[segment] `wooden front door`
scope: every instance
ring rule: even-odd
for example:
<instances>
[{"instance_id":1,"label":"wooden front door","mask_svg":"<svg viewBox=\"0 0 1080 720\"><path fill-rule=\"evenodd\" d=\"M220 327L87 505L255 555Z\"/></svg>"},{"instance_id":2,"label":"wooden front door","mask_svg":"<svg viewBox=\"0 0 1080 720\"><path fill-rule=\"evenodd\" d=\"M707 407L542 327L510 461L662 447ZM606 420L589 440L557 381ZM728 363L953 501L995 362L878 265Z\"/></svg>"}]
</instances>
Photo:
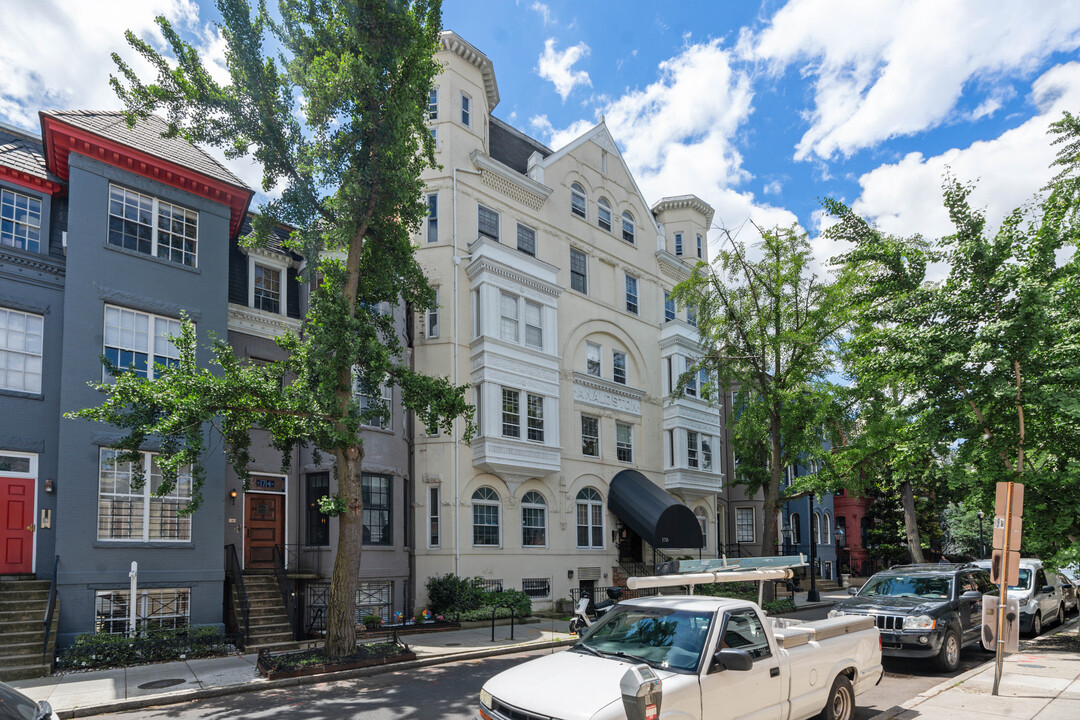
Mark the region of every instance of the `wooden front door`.
<instances>
[{"instance_id":1,"label":"wooden front door","mask_svg":"<svg viewBox=\"0 0 1080 720\"><path fill-rule=\"evenodd\" d=\"M245 544L245 569L273 569L273 550L275 545L283 546L285 531L284 495L261 493L246 493L245 498L246 521Z\"/></svg>"},{"instance_id":2,"label":"wooden front door","mask_svg":"<svg viewBox=\"0 0 1080 720\"><path fill-rule=\"evenodd\" d=\"M33 558L34 479L0 477L0 558L0 574L20 574L33 572L32 562Z\"/></svg>"}]
</instances>

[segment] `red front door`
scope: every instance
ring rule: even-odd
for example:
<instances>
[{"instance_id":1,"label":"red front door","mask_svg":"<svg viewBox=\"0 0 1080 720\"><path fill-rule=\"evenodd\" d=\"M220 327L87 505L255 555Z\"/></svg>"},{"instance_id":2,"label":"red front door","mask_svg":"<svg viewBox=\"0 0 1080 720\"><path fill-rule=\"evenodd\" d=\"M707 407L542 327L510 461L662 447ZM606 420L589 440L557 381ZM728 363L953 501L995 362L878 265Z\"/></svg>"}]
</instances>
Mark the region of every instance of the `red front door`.
<instances>
[{"instance_id":1,"label":"red front door","mask_svg":"<svg viewBox=\"0 0 1080 720\"><path fill-rule=\"evenodd\" d=\"M0 477L0 546L0 574L19 574L32 572L33 542L33 532L32 527L34 512L34 480L28 479Z\"/></svg>"}]
</instances>

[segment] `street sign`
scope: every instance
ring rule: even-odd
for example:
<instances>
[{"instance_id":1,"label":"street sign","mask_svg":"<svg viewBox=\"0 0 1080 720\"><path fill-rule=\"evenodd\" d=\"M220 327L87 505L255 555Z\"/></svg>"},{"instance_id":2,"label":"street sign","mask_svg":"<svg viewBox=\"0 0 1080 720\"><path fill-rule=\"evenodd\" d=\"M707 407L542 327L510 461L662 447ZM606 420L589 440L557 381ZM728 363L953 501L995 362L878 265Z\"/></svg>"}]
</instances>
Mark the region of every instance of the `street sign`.
<instances>
[{"instance_id":1,"label":"street sign","mask_svg":"<svg viewBox=\"0 0 1080 720\"><path fill-rule=\"evenodd\" d=\"M1011 511L1013 519L1022 517L1023 511L1024 485L1020 483L997 482L996 487L995 510L995 516L1004 518L1006 514L1008 489L1009 484L1013 485L1013 491Z\"/></svg>"},{"instance_id":2,"label":"street sign","mask_svg":"<svg viewBox=\"0 0 1080 720\"><path fill-rule=\"evenodd\" d=\"M1002 515L994 518L993 531L993 538L992 547L997 550L1004 550L1005 530L1006 520ZM1018 550L1021 545L1021 540L1023 519L1014 515L1009 527L1009 540L1008 544L1010 548Z\"/></svg>"},{"instance_id":3,"label":"street sign","mask_svg":"<svg viewBox=\"0 0 1080 720\"><path fill-rule=\"evenodd\" d=\"M982 605L982 637L984 647L991 650L996 649L997 615L999 609L1000 599L995 595L984 595ZM1006 604L1003 634L1004 641L1003 652L1018 653L1020 621L1018 598L1012 597L1007 599Z\"/></svg>"},{"instance_id":4,"label":"street sign","mask_svg":"<svg viewBox=\"0 0 1080 720\"><path fill-rule=\"evenodd\" d=\"M1007 585L1016 587L1019 582L1019 566L1020 554L1018 550L1009 550L1009 556ZM991 582L996 585L1000 585L1002 580L1001 576L1004 554L1002 550L995 548L992 553L990 573L991 577Z\"/></svg>"}]
</instances>

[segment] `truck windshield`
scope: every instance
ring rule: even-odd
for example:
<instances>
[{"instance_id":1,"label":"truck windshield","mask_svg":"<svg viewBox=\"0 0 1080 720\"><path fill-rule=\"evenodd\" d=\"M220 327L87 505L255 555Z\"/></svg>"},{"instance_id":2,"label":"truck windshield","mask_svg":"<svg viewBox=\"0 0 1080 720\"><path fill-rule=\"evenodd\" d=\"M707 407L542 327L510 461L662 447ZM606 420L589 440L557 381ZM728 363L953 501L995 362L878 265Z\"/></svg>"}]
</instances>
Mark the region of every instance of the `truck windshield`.
<instances>
[{"instance_id":1,"label":"truck windshield","mask_svg":"<svg viewBox=\"0 0 1080 720\"><path fill-rule=\"evenodd\" d=\"M911 597L937 599L949 599L951 595L950 591L951 579L947 577L918 575L914 576L899 575L875 576L870 579L859 593L861 597L885 596L900 597Z\"/></svg>"},{"instance_id":2,"label":"truck windshield","mask_svg":"<svg viewBox=\"0 0 1080 720\"><path fill-rule=\"evenodd\" d=\"M608 655L624 654L632 660L643 660L653 666L674 671L696 672L707 639L712 618L712 613L626 606L618 606L607 614L578 644Z\"/></svg>"}]
</instances>

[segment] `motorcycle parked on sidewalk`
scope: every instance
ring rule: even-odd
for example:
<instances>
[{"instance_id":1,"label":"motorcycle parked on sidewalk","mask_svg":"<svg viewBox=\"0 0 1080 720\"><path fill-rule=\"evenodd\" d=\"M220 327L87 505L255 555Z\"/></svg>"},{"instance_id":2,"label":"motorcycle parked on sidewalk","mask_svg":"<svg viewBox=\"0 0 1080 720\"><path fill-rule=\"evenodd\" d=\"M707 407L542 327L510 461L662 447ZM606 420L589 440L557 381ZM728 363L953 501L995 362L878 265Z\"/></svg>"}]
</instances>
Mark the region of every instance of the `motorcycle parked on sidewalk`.
<instances>
[{"instance_id":1,"label":"motorcycle parked on sidewalk","mask_svg":"<svg viewBox=\"0 0 1080 720\"><path fill-rule=\"evenodd\" d=\"M569 633L581 635L589 628L604 616L618 601L622 593L622 589L618 587L607 588L608 599L594 604L591 613L589 607L592 601L590 595L583 593L575 610L575 615L569 623Z\"/></svg>"}]
</instances>

